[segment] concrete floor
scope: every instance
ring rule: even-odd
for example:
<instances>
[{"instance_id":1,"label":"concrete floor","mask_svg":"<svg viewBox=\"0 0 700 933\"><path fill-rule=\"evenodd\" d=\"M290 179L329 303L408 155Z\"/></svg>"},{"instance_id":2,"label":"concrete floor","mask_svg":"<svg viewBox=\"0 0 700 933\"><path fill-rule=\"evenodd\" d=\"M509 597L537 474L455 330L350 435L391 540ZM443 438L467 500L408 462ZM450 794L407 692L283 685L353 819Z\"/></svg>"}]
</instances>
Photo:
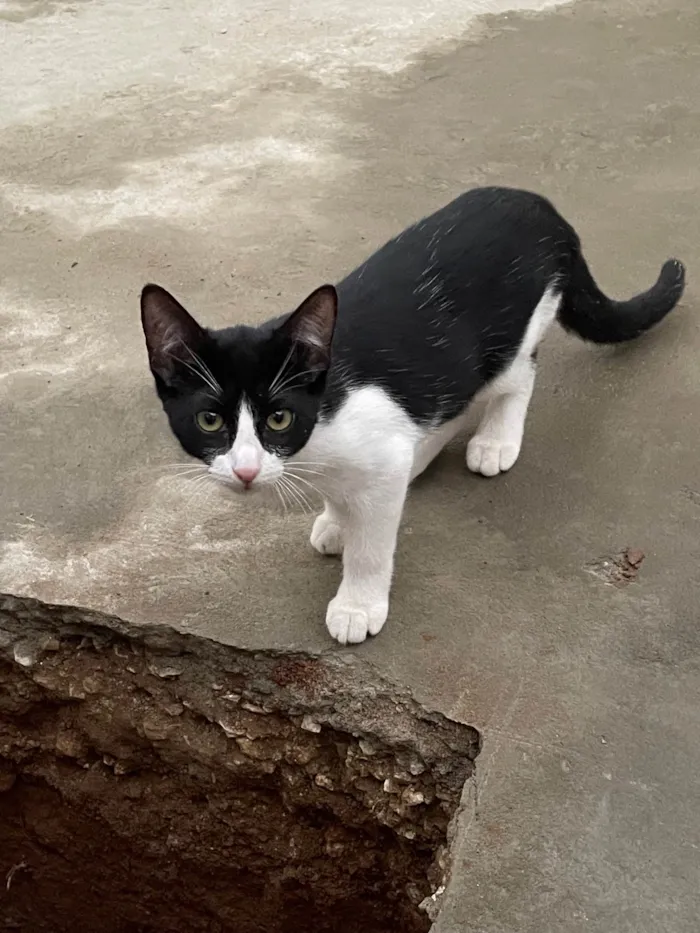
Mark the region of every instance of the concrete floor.
<instances>
[{"instance_id":1,"label":"concrete floor","mask_svg":"<svg viewBox=\"0 0 700 933\"><path fill-rule=\"evenodd\" d=\"M135 621L164 622L232 644L337 651L323 628L323 607L337 583L338 567L308 548L309 517L247 512L236 500L177 481L165 465L183 460L169 435L152 389L138 321L138 289L150 278L168 286L210 324L258 319L291 306L310 288L349 269L383 239L470 185L501 182L532 187L550 196L580 231L594 274L608 292L623 297L653 282L662 260L674 254L688 263L690 285L682 306L656 333L627 349L593 349L557 333L545 346L522 458L511 474L489 482L464 471L463 444L446 453L413 491L403 523L391 619L380 637L352 650L411 688L422 702L483 730L476 809L458 835L454 875L435 929L441 933L696 933L700 908L700 636L698 600L700 391L694 274L700 240L700 11L695 0L584 0L553 12L472 19L473 13L537 3L464 3L454 0L377 3L220 3L28 2L0 2L1 138L0 304L1 590L106 611ZM637 582L618 588L588 570L590 565L627 547L646 552Z\"/></svg>"}]
</instances>

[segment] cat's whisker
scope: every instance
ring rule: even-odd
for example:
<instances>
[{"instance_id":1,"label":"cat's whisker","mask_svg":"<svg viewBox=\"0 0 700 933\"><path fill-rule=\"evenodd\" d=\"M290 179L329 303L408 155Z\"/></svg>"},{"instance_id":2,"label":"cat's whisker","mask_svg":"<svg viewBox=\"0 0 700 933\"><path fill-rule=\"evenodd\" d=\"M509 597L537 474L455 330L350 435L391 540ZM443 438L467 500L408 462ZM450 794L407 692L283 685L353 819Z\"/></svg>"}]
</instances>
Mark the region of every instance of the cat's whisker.
<instances>
[{"instance_id":1,"label":"cat's whisker","mask_svg":"<svg viewBox=\"0 0 700 933\"><path fill-rule=\"evenodd\" d=\"M292 383L284 386L277 390L273 396L271 396L271 402L274 404L282 404L281 402L277 403L280 396L285 395L298 389L302 389L306 386L304 382L300 382L298 383Z\"/></svg>"},{"instance_id":2,"label":"cat's whisker","mask_svg":"<svg viewBox=\"0 0 700 933\"><path fill-rule=\"evenodd\" d=\"M191 480L190 481L190 495L185 499L184 506L185 509L190 509L193 504L200 501L205 491L207 482L210 478L210 474L204 474Z\"/></svg>"},{"instance_id":3,"label":"cat's whisker","mask_svg":"<svg viewBox=\"0 0 700 933\"><path fill-rule=\"evenodd\" d=\"M309 369L305 371L290 374L286 379L281 381L275 388L274 394L278 395L285 391L302 386L304 383L303 377L307 375L312 375L318 371ZM293 384L300 379L299 385Z\"/></svg>"},{"instance_id":4,"label":"cat's whisker","mask_svg":"<svg viewBox=\"0 0 700 933\"><path fill-rule=\"evenodd\" d=\"M279 370L269 387L269 395L273 396L291 358L294 351L294 345L292 345Z\"/></svg>"},{"instance_id":5,"label":"cat's whisker","mask_svg":"<svg viewBox=\"0 0 700 933\"><path fill-rule=\"evenodd\" d=\"M182 340L180 342L192 359L191 363L169 352L169 354L174 360L184 366L191 372L198 377L211 389L214 394L213 399L218 401L223 394L223 390L209 368L199 356Z\"/></svg>"},{"instance_id":6,"label":"cat's whisker","mask_svg":"<svg viewBox=\"0 0 700 933\"><path fill-rule=\"evenodd\" d=\"M293 509L295 502L289 490L288 484L284 477L280 477L278 481L280 490L283 492L285 500L289 503L289 507Z\"/></svg>"},{"instance_id":7,"label":"cat's whisker","mask_svg":"<svg viewBox=\"0 0 700 933\"><path fill-rule=\"evenodd\" d=\"M169 482L176 487L190 489L194 488L194 484L199 484L204 477L204 474L200 475L194 476L176 476L171 478Z\"/></svg>"},{"instance_id":8,"label":"cat's whisker","mask_svg":"<svg viewBox=\"0 0 700 933\"><path fill-rule=\"evenodd\" d=\"M297 491L302 497L307 506L310 513L315 511L313 502L311 501L310 494L306 492L304 488L302 488L297 485L296 487ZM317 489L307 482L306 484L310 489L313 494L320 495L322 496ZM290 479L294 482L302 479L301 478L290 475ZM306 482L303 479L302 482Z\"/></svg>"},{"instance_id":9,"label":"cat's whisker","mask_svg":"<svg viewBox=\"0 0 700 933\"><path fill-rule=\"evenodd\" d=\"M207 480L213 479L213 476L207 472L204 472L199 475L195 476L190 476L184 477L186 481L190 483L192 486L197 487L204 485Z\"/></svg>"},{"instance_id":10,"label":"cat's whisker","mask_svg":"<svg viewBox=\"0 0 700 933\"><path fill-rule=\"evenodd\" d=\"M197 473L173 474L163 476L163 479L167 478L168 482L172 484L192 483L201 479L207 474L205 473L201 473Z\"/></svg>"},{"instance_id":11,"label":"cat's whisker","mask_svg":"<svg viewBox=\"0 0 700 933\"><path fill-rule=\"evenodd\" d=\"M174 471L162 471L155 473L154 478L156 482L163 480L171 481L191 479L201 474L200 471L182 471L178 472Z\"/></svg>"},{"instance_id":12,"label":"cat's whisker","mask_svg":"<svg viewBox=\"0 0 700 933\"><path fill-rule=\"evenodd\" d=\"M309 488L316 494L323 498L323 494L319 487L310 481L301 476L298 475L293 472L288 470L288 475L295 480L304 484Z\"/></svg>"},{"instance_id":13,"label":"cat's whisker","mask_svg":"<svg viewBox=\"0 0 700 933\"><path fill-rule=\"evenodd\" d=\"M207 469L207 474L212 480L225 485L229 486L233 485L232 481L225 476Z\"/></svg>"},{"instance_id":14,"label":"cat's whisker","mask_svg":"<svg viewBox=\"0 0 700 933\"><path fill-rule=\"evenodd\" d=\"M289 476L283 475L280 480L287 490L290 495L301 508L305 515L312 510L310 504L306 498L291 480Z\"/></svg>"},{"instance_id":15,"label":"cat's whisker","mask_svg":"<svg viewBox=\"0 0 700 933\"><path fill-rule=\"evenodd\" d=\"M301 379L307 375L314 374L315 370L310 369L291 373L287 377L279 381L275 388L278 392L291 382Z\"/></svg>"},{"instance_id":16,"label":"cat's whisker","mask_svg":"<svg viewBox=\"0 0 700 933\"><path fill-rule=\"evenodd\" d=\"M289 513L290 509L290 505L286 491L281 483L278 490L284 505L285 515L286 517Z\"/></svg>"},{"instance_id":17,"label":"cat's whisker","mask_svg":"<svg viewBox=\"0 0 700 933\"><path fill-rule=\"evenodd\" d=\"M288 462L301 466L313 466L323 468L328 465L326 461L292 459Z\"/></svg>"},{"instance_id":18,"label":"cat's whisker","mask_svg":"<svg viewBox=\"0 0 700 933\"><path fill-rule=\"evenodd\" d=\"M217 387L201 370L185 360L172 354L170 355L174 360L187 368L191 372L204 382L215 394L215 398L218 400L222 393Z\"/></svg>"},{"instance_id":19,"label":"cat's whisker","mask_svg":"<svg viewBox=\"0 0 700 933\"><path fill-rule=\"evenodd\" d=\"M155 470L206 470L205 464L201 463L162 463L152 468Z\"/></svg>"},{"instance_id":20,"label":"cat's whisker","mask_svg":"<svg viewBox=\"0 0 700 933\"><path fill-rule=\"evenodd\" d=\"M198 477L192 480L193 492L187 502L187 506L191 505L202 498L206 498L207 502L211 501L209 498L211 487L209 483L220 486L231 488L231 483L223 477L209 473L205 473L202 477Z\"/></svg>"},{"instance_id":21,"label":"cat's whisker","mask_svg":"<svg viewBox=\"0 0 700 933\"><path fill-rule=\"evenodd\" d=\"M307 498L297 487L296 491L299 496L301 500L302 506L302 511L304 515L313 515L314 510L312 505Z\"/></svg>"},{"instance_id":22,"label":"cat's whisker","mask_svg":"<svg viewBox=\"0 0 700 933\"><path fill-rule=\"evenodd\" d=\"M285 473L291 475L313 487L323 499L329 491L337 487L337 481L326 471L320 471L308 470L304 468L298 469L293 462L285 465ZM316 480L309 480L307 476L320 476L322 481Z\"/></svg>"},{"instance_id":23,"label":"cat's whisker","mask_svg":"<svg viewBox=\"0 0 700 933\"><path fill-rule=\"evenodd\" d=\"M196 352L183 341L183 345L190 355L193 361L206 381L219 398L224 392L223 391L218 381L213 374L211 370Z\"/></svg>"},{"instance_id":24,"label":"cat's whisker","mask_svg":"<svg viewBox=\"0 0 700 933\"><path fill-rule=\"evenodd\" d=\"M174 473L185 473L206 471L207 467L203 464L196 465L186 464L179 463L181 464L167 464L156 466L144 469L150 469L151 472L170 472L171 476Z\"/></svg>"},{"instance_id":25,"label":"cat's whisker","mask_svg":"<svg viewBox=\"0 0 700 933\"><path fill-rule=\"evenodd\" d=\"M312 461L290 460L288 462L288 466L303 468L315 468L322 472L324 472L327 468L327 463L319 461Z\"/></svg>"},{"instance_id":26,"label":"cat's whisker","mask_svg":"<svg viewBox=\"0 0 700 933\"><path fill-rule=\"evenodd\" d=\"M287 477L283 476L279 480L282 488L284 488L289 498L290 502L295 504L301 508L305 512L304 504L297 492Z\"/></svg>"},{"instance_id":27,"label":"cat's whisker","mask_svg":"<svg viewBox=\"0 0 700 933\"><path fill-rule=\"evenodd\" d=\"M288 513L288 506L286 500L283 495L282 491L278 482L275 482L272 487L277 495L282 506L285 517Z\"/></svg>"}]
</instances>

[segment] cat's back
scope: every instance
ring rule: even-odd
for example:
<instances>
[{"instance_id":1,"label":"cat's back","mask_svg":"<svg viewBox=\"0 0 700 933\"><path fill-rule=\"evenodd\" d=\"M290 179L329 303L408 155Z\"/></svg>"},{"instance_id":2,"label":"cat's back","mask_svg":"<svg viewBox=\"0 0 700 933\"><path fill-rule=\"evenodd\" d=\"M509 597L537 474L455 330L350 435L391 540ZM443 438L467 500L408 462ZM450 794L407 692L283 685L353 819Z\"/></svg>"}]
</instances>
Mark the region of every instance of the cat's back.
<instances>
[{"instance_id":1,"label":"cat's back","mask_svg":"<svg viewBox=\"0 0 700 933\"><path fill-rule=\"evenodd\" d=\"M484 261L496 261L521 251L534 234L546 231L551 234L568 232L568 226L548 200L532 192L502 187L484 187L467 191L432 214L411 225L378 249L339 283L339 291L347 294L385 282L397 283L419 277L432 267L443 267L456 259L467 273L483 268Z\"/></svg>"},{"instance_id":2,"label":"cat's back","mask_svg":"<svg viewBox=\"0 0 700 933\"><path fill-rule=\"evenodd\" d=\"M495 187L470 190L390 240L338 284L338 319L333 345L333 369L329 392L331 403L342 397L344 384L377 384L387 388L416 419L431 419L435 413L434 391L423 394L426 387L440 386L442 410L451 407L444 401L449 395L457 409L510 358L521 341L531 315L547 287L560 275L576 235L546 199L523 190Z\"/></svg>"},{"instance_id":3,"label":"cat's back","mask_svg":"<svg viewBox=\"0 0 700 933\"><path fill-rule=\"evenodd\" d=\"M338 349L355 345L360 331L368 338L359 343L378 346L391 341L422 343L426 337L423 328L456 325L464 340L483 327L495 308L513 305L513 326L519 327L519 318L526 320L543 291L571 249L576 235L547 199L529 191L500 187L486 187L469 190L431 215L415 223L380 248L339 283Z\"/></svg>"},{"instance_id":4,"label":"cat's back","mask_svg":"<svg viewBox=\"0 0 700 933\"><path fill-rule=\"evenodd\" d=\"M444 309L459 304L464 308L478 298L484 299L495 281L502 280L509 270L534 273L542 258L552 258L556 264L570 247L573 231L547 199L528 191L501 187L485 187L467 191L431 215L412 225L380 248L338 284L340 303L339 327L356 326L359 318L373 319L400 307L405 313Z\"/></svg>"}]
</instances>

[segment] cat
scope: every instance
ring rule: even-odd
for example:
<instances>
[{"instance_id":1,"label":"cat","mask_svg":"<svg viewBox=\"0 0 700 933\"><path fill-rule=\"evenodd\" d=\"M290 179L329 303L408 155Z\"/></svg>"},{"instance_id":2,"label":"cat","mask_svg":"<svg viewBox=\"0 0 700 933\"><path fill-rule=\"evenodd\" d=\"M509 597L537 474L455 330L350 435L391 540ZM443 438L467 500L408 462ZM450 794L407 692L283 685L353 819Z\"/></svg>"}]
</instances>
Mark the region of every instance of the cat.
<instances>
[{"instance_id":1,"label":"cat","mask_svg":"<svg viewBox=\"0 0 700 933\"><path fill-rule=\"evenodd\" d=\"M327 608L326 623L330 635L342 644L359 643L381 630L387 617L397 534L408 486L463 428L467 407L477 397L486 400L485 414L467 446L466 463L470 471L491 477L511 468L519 456L527 410L533 389L538 345L555 317L564 328L595 344L612 344L633 339L660 321L677 303L684 289L685 270L678 260L667 260L654 287L626 302L610 300L598 288L583 257L576 232L544 197L518 189L489 187L470 190L385 244L337 285L320 286L293 312L255 327L241 325L218 330L204 329L165 289L149 283L141 294L142 323L155 386L174 434L188 454L205 462L211 475L245 496L272 487L288 502L304 503L312 489L321 493L325 507L312 526L311 545L324 555L343 554L342 583Z\"/></svg>"}]
</instances>

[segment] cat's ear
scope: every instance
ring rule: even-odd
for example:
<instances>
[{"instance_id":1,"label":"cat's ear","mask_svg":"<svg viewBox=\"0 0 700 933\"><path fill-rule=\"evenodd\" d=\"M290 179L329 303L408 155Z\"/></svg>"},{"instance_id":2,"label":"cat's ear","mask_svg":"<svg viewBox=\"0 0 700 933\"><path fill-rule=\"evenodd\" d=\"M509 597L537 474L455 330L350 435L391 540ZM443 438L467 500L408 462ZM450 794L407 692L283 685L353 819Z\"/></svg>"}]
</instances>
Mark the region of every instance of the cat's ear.
<instances>
[{"instance_id":1,"label":"cat's ear","mask_svg":"<svg viewBox=\"0 0 700 933\"><path fill-rule=\"evenodd\" d=\"M331 285L323 285L313 292L282 325L281 330L288 338L301 347L304 352L309 365L313 367L327 368L330 363L332 341L337 317L338 299L335 287Z\"/></svg>"},{"instance_id":2,"label":"cat's ear","mask_svg":"<svg viewBox=\"0 0 700 933\"><path fill-rule=\"evenodd\" d=\"M181 371L191 357L206 340L206 333L194 319L171 294L162 287L148 283L141 292L141 319L146 342L151 370L167 384L171 383L177 372Z\"/></svg>"}]
</instances>

